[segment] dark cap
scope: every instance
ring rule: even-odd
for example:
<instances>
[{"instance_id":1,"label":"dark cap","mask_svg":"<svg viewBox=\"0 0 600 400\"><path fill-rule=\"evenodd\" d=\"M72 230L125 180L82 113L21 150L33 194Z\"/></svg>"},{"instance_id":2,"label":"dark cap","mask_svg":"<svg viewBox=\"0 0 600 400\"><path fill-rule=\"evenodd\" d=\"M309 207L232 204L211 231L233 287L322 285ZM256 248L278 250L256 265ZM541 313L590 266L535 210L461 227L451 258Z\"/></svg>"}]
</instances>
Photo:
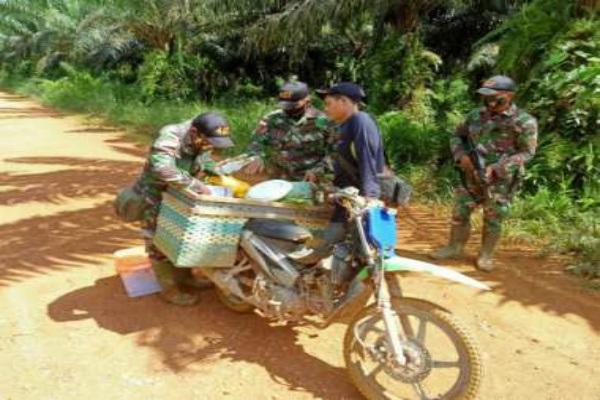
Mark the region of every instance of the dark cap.
<instances>
[{"instance_id":1,"label":"dark cap","mask_svg":"<svg viewBox=\"0 0 600 400\"><path fill-rule=\"evenodd\" d=\"M323 98L328 95L341 95L347 97L356 102L359 103L365 99L366 95L364 91L361 86L352 82L342 82L332 86L328 89L317 90L318 95Z\"/></svg>"},{"instance_id":2,"label":"dark cap","mask_svg":"<svg viewBox=\"0 0 600 400\"><path fill-rule=\"evenodd\" d=\"M216 112L207 112L197 116L192 122L192 126L196 127L200 133L206 135L208 142L217 148L226 148L233 147L234 144L231 138L229 125L226 119Z\"/></svg>"},{"instance_id":3,"label":"dark cap","mask_svg":"<svg viewBox=\"0 0 600 400\"><path fill-rule=\"evenodd\" d=\"M499 76L494 76L485 81L482 85L477 91L477 93L487 96L494 95L498 93L498 91L505 91L514 92L516 89L516 85L514 81L510 78L506 76L498 75Z\"/></svg>"},{"instance_id":4,"label":"dark cap","mask_svg":"<svg viewBox=\"0 0 600 400\"><path fill-rule=\"evenodd\" d=\"M287 110L294 109L298 107L300 101L308 97L309 93L309 89L307 84L303 82L287 82L280 88L278 96L279 103L282 109Z\"/></svg>"}]
</instances>

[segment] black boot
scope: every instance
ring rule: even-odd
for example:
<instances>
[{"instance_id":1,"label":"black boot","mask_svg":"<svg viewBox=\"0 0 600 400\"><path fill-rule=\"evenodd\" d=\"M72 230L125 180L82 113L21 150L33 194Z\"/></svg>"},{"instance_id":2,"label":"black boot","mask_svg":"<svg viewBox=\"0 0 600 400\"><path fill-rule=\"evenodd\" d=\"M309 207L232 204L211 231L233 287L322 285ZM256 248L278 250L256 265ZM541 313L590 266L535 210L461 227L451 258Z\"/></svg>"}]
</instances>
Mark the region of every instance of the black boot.
<instances>
[{"instance_id":1,"label":"black boot","mask_svg":"<svg viewBox=\"0 0 600 400\"><path fill-rule=\"evenodd\" d=\"M482 238L482 242L480 251L479 256L476 262L476 267L480 270L488 272L492 271L494 268L492 257L496 246L500 239L501 235L501 231L497 231L493 232L488 228L484 227Z\"/></svg>"},{"instance_id":2,"label":"black boot","mask_svg":"<svg viewBox=\"0 0 600 400\"><path fill-rule=\"evenodd\" d=\"M464 255L464 247L469 238L471 227L469 222L465 224L457 225L452 225L449 243L444 247L439 249L430 255L434 259L438 260L462 258Z\"/></svg>"},{"instance_id":3,"label":"black boot","mask_svg":"<svg viewBox=\"0 0 600 400\"><path fill-rule=\"evenodd\" d=\"M190 306L196 304L198 301L198 295L187 293L180 290L175 278L175 267L168 260L160 261L152 260L151 264L162 290L160 294L160 297L167 302L172 304L184 306Z\"/></svg>"}]
</instances>

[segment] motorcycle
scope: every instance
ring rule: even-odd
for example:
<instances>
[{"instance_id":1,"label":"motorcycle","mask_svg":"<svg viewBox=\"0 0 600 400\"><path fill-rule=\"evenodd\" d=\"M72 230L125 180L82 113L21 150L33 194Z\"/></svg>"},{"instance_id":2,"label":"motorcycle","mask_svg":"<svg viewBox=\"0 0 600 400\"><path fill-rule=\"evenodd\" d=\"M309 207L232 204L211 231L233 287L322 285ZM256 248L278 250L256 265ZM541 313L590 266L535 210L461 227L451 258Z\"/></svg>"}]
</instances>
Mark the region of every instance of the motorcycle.
<instances>
[{"instance_id":1,"label":"motorcycle","mask_svg":"<svg viewBox=\"0 0 600 400\"><path fill-rule=\"evenodd\" d=\"M366 201L355 188L347 188L332 194L333 200L348 211L347 239L335 245L331 256L314 264L300 262L310 250L306 245L312 236L308 230L291 222L257 219L248 221L242 233L236 263L229 268L202 268L203 274L215 284L220 302L237 313L254 311L262 316L281 323L305 323L324 328L335 322L348 322L343 348L346 367L352 382L367 399L475 399L482 379L482 364L477 347L467 332L447 310L425 300L403 296L400 281L402 272L426 273L482 290L490 290L485 284L450 269L395 255L396 231L395 213L379 204Z\"/></svg>"}]
</instances>

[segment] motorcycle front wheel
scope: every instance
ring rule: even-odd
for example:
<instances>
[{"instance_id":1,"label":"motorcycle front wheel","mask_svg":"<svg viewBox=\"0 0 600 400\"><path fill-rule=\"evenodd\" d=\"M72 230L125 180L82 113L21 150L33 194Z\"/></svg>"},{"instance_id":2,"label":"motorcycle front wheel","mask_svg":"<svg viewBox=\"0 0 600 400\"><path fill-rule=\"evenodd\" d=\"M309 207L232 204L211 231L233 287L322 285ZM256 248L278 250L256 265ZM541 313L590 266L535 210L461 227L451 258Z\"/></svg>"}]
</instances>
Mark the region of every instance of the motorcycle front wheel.
<instances>
[{"instance_id":1,"label":"motorcycle front wheel","mask_svg":"<svg viewBox=\"0 0 600 400\"><path fill-rule=\"evenodd\" d=\"M394 297L391 304L398 316L399 328L404 355L408 362L404 365L399 365L392 356L391 347L388 343L383 319L375 304L365 308L354 317L347 329L344 342L344 356L348 373L353 383L367 399L372 400L403 399L401 400L455 399L468 400L475 399L482 379L482 365L477 347L467 333L449 313L431 303L413 298Z\"/></svg>"}]
</instances>

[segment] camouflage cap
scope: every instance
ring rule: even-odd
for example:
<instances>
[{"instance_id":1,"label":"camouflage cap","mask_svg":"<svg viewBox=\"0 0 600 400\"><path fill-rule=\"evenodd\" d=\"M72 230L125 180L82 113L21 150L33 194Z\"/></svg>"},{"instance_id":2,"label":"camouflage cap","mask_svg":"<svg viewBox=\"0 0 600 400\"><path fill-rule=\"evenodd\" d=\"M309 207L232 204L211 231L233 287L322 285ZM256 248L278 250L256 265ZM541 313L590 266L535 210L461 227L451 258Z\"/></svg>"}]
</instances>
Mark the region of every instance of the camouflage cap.
<instances>
[{"instance_id":1,"label":"camouflage cap","mask_svg":"<svg viewBox=\"0 0 600 400\"><path fill-rule=\"evenodd\" d=\"M192 122L192 126L196 127L200 133L204 134L207 138L208 142L217 148L226 148L233 147L234 144L231 138L229 125L226 119L218 113L214 112L206 112L196 117Z\"/></svg>"},{"instance_id":2,"label":"camouflage cap","mask_svg":"<svg viewBox=\"0 0 600 400\"><path fill-rule=\"evenodd\" d=\"M287 82L280 88L278 96L279 103L282 109L286 110L290 110L298 107L300 101L308 97L309 93L309 89L307 84L303 82Z\"/></svg>"},{"instance_id":3,"label":"camouflage cap","mask_svg":"<svg viewBox=\"0 0 600 400\"><path fill-rule=\"evenodd\" d=\"M514 92L516 89L516 85L514 81L509 77L501 75L497 75L490 78L483 83L481 88L477 89L477 93L486 96L496 95L499 91L505 91Z\"/></svg>"}]
</instances>

